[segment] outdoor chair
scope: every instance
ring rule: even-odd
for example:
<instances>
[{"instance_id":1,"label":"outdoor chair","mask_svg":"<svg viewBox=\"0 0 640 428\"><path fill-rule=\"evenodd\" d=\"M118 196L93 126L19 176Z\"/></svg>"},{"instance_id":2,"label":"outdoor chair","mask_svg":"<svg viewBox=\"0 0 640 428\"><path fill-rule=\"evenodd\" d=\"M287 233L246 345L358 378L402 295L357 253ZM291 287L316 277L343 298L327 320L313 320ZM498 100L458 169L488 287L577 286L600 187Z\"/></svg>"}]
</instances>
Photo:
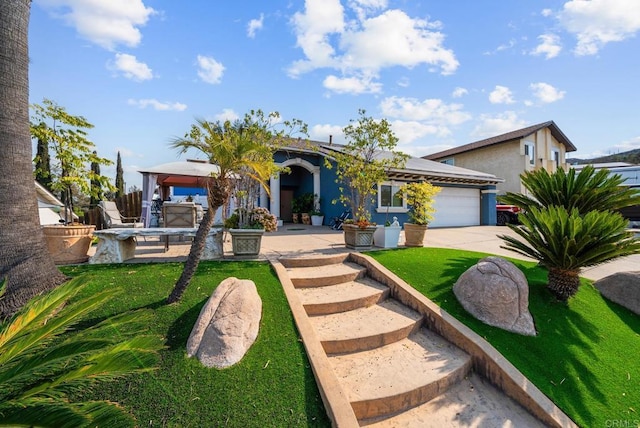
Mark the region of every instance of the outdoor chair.
<instances>
[{"instance_id":1,"label":"outdoor chair","mask_svg":"<svg viewBox=\"0 0 640 428\"><path fill-rule=\"evenodd\" d=\"M103 225L107 228L140 228L144 227L144 222L138 221L138 218L134 217L126 217L121 214L117 207L116 203L112 201L100 201L98 205L103 218Z\"/></svg>"},{"instance_id":2,"label":"outdoor chair","mask_svg":"<svg viewBox=\"0 0 640 428\"><path fill-rule=\"evenodd\" d=\"M163 226L166 228L195 228L196 226L198 217L196 204L192 202L164 202L162 208L163 216ZM167 250L169 246L169 237L165 235L165 250Z\"/></svg>"}]
</instances>

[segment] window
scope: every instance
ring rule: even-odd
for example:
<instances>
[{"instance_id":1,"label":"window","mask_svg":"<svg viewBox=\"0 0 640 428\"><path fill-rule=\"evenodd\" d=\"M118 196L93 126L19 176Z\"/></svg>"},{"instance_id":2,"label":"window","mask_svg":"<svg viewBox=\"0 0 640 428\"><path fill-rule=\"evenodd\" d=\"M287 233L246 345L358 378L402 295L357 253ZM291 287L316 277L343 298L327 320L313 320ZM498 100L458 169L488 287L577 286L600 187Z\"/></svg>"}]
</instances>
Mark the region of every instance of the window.
<instances>
[{"instance_id":1,"label":"window","mask_svg":"<svg viewBox=\"0 0 640 428\"><path fill-rule=\"evenodd\" d=\"M441 163L454 166L454 158L449 158L441 161L439 162Z\"/></svg>"},{"instance_id":2,"label":"window","mask_svg":"<svg viewBox=\"0 0 640 428\"><path fill-rule=\"evenodd\" d=\"M551 158L555 163L556 168L560 167L560 152L557 150L552 150L551 153Z\"/></svg>"},{"instance_id":3,"label":"window","mask_svg":"<svg viewBox=\"0 0 640 428\"><path fill-rule=\"evenodd\" d=\"M385 182L387 183L381 183L378 187L378 212L406 212L406 204L403 193L399 191L402 185L403 184Z\"/></svg>"},{"instance_id":4,"label":"window","mask_svg":"<svg viewBox=\"0 0 640 428\"><path fill-rule=\"evenodd\" d=\"M529 160L530 165L535 165L535 148L534 144L530 143L525 143L524 147L525 151L525 156L528 156Z\"/></svg>"}]
</instances>

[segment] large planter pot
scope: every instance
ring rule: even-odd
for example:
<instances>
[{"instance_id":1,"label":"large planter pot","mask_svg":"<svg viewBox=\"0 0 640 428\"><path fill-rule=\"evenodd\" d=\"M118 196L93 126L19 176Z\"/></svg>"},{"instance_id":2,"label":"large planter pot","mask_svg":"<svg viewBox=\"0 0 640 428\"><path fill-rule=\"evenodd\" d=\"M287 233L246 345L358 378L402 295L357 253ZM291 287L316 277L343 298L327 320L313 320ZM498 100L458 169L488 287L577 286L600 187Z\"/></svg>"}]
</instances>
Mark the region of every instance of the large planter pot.
<instances>
[{"instance_id":1,"label":"large planter pot","mask_svg":"<svg viewBox=\"0 0 640 428\"><path fill-rule=\"evenodd\" d=\"M264 229L228 229L232 237L232 247L234 255L245 256L255 256L260 253L261 239L264 233Z\"/></svg>"},{"instance_id":2,"label":"large planter pot","mask_svg":"<svg viewBox=\"0 0 640 428\"><path fill-rule=\"evenodd\" d=\"M54 263L59 265L83 263L87 261L89 257L87 253L91 245L92 239L92 234L95 229L95 225L44 225L42 228L48 250L52 256Z\"/></svg>"},{"instance_id":3,"label":"large planter pot","mask_svg":"<svg viewBox=\"0 0 640 428\"><path fill-rule=\"evenodd\" d=\"M428 225L419 225L411 223L404 223L405 237L405 245L409 247L424 247L424 239L425 235Z\"/></svg>"},{"instance_id":4,"label":"large planter pot","mask_svg":"<svg viewBox=\"0 0 640 428\"><path fill-rule=\"evenodd\" d=\"M397 248L402 228L401 226L387 226L379 225L376 229L373 237L375 246L385 248Z\"/></svg>"},{"instance_id":5,"label":"large planter pot","mask_svg":"<svg viewBox=\"0 0 640 428\"><path fill-rule=\"evenodd\" d=\"M311 225L314 226L322 226L324 218L324 216L320 215L312 215L311 218Z\"/></svg>"},{"instance_id":6,"label":"large planter pot","mask_svg":"<svg viewBox=\"0 0 640 428\"><path fill-rule=\"evenodd\" d=\"M357 250L371 249L373 242L373 236L376 229L375 225L362 228L357 225L351 224L344 224L343 226L345 243L346 247Z\"/></svg>"}]
</instances>

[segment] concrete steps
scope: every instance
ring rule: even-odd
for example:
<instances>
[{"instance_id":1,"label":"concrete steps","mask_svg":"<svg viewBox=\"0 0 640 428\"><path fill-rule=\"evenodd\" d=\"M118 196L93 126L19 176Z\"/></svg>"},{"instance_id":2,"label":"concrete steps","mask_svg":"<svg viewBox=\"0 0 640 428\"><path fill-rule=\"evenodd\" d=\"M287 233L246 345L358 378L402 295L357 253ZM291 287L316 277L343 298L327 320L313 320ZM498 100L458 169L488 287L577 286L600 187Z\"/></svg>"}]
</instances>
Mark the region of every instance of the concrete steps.
<instances>
[{"instance_id":1,"label":"concrete steps","mask_svg":"<svg viewBox=\"0 0 640 428\"><path fill-rule=\"evenodd\" d=\"M313 332L312 337L320 342L327 368L332 372L343 397L347 400L359 426L398 427L455 426L541 426L543 425L514 402L473 374L471 356L426 328L422 315L392 298L389 288L368 276L366 268L349 260L348 255L301 259L281 259ZM477 416L483 412L494 412L486 417ZM510 425L502 422L517 421Z\"/></svg>"}]
</instances>

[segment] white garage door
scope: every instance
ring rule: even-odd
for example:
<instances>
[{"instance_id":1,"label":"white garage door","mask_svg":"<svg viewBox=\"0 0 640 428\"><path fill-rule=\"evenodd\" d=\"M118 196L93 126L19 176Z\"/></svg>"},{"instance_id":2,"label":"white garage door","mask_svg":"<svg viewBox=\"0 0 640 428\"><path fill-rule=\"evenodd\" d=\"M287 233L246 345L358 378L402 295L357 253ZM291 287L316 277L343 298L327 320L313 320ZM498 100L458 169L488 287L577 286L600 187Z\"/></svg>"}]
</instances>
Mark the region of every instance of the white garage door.
<instances>
[{"instance_id":1,"label":"white garage door","mask_svg":"<svg viewBox=\"0 0 640 428\"><path fill-rule=\"evenodd\" d=\"M480 224L480 193L479 189L456 188L443 187L440 193L436 196L434 206L436 210L434 216L434 220L430 223L430 227L476 226Z\"/></svg>"}]
</instances>

